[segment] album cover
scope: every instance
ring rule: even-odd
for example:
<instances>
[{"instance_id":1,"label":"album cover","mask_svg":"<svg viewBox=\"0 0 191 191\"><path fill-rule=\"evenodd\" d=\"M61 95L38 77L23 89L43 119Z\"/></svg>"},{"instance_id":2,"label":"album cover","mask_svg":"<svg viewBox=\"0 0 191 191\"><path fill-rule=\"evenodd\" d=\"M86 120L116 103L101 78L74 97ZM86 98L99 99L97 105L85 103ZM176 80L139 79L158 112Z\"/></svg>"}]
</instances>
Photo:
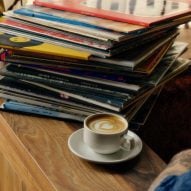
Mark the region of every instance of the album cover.
<instances>
[{"instance_id":1,"label":"album cover","mask_svg":"<svg viewBox=\"0 0 191 191\"><path fill-rule=\"evenodd\" d=\"M55 109L43 107L36 105L29 104L15 101L9 100L5 100L4 102L0 104L0 109L5 111L9 111L20 112L23 114L35 114L50 117L56 118L63 119L73 120L82 122L87 116L87 115L84 116L79 114L79 112L76 114L67 112L59 111Z\"/></svg>"},{"instance_id":2,"label":"album cover","mask_svg":"<svg viewBox=\"0 0 191 191\"><path fill-rule=\"evenodd\" d=\"M140 64L136 67L135 68L133 72L147 74L145 75L150 75L154 70L160 62L162 58L164 60L165 60L174 55L177 54L177 56L179 56L185 51L188 46L188 43L184 42L176 41L172 42L166 44L159 50L158 50L145 61L144 62Z\"/></svg>"},{"instance_id":3,"label":"album cover","mask_svg":"<svg viewBox=\"0 0 191 191\"><path fill-rule=\"evenodd\" d=\"M78 13L112 20L130 23L140 25L146 26L150 26L156 24L160 24L160 23L170 21L176 18L180 18L182 16L191 14L191 10L190 5L188 1L169 0L165 1L157 0L150 1L144 0L136 0L138 1L130 0L119 0L121 1L113 0L69 0L71 1L65 0L35 0L34 3L36 5L57 9Z\"/></svg>"},{"instance_id":4,"label":"album cover","mask_svg":"<svg viewBox=\"0 0 191 191\"><path fill-rule=\"evenodd\" d=\"M71 33L78 34L96 39L108 41L109 40L120 41L124 39L124 35L111 31L104 30L102 29L92 28L81 26L76 27L76 25L74 25L67 23L60 22L44 19L17 14L12 11L6 11L8 12L4 12L4 14L5 16L21 20L33 23L38 23L39 25L48 27L53 29L70 32Z\"/></svg>"},{"instance_id":5,"label":"album cover","mask_svg":"<svg viewBox=\"0 0 191 191\"><path fill-rule=\"evenodd\" d=\"M143 77L146 75L137 71L136 73L136 70L132 71L132 69L127 67L122 66L118 66L106 64L102 65L88 61L72 60L65 59L61 60L57 60L44 58L28 56L29 55L24 55L16 54L15 52L12 54L10 54L3 57L2 60L5 63L10 63L12 64L21 66L26 67L36 68L55 71L60 72L66 72L71 74L73 70L79 71L78 73L79 75L79 72L84 73L90 74L91 73L98 74L95 76L105 76L106 79L107 75L111 75L111 77L107 79L114 79L118 78L119 82L123 80L123 76L134 77L132 78L139 77Z\"/></svg>"},{"instance_id":6,"label":"album cover","mask_svg":"<svg viewBox=\"0 0 191 191\"><path fill-rule=\"evenodd\" d=\"M70 32L76 34L78 34L96 39L104 40L106 41L110 40L119 41L119 42L124 40L125 37L126 39L125 35L118 32L117 32L106 30L99 28L92 28L86 27L79 25L76 28L76 25L71 24L67 23L54 21L40 18L34 17L18 14L12 11L6 11L8 12L4 12L4 14L5 16L21 20L33 23L37 23L42 26L45 26L50 28L59 30L64 31Z\"/></svg>"},{"instance_id":7,"label":"album cover","mask_svg":"<svg viewBox=\"0 0 191 191\"><path fill-rule=\"evenodd\" d=\"M1 90L0 88L0 97L6 99L14 100L14 101L26 103L43 107L52 108L58 110L72 112L77 113L80 111L82 115L87 115L99 112L109 112L109 110L96 106L96 107L92 105L87 103L85 104L83 104L79 102L69 102L62 99L58 99L53 97L51 97L51 95L48 96L42 93L43 94L38 94L33 91L33 93L29 91L28 91L27 87L21 89L19 86L18 89L14 89L12 90L9 88L5 88L4 90L3 85Z\"/></svg>"},{"instance_id":8,"label":"album cover","mask_svg":"<svg viewBox=\"0 0 191 191\"><path fill-rule=\"evenodd\" d=\"M188 68L191 63L190 59L187 59L179 57L180 58L177 58L173 64L169 69L164 76L160 81L159 84L163 84L165 83L174 77L178 75L184 71L188 69Z\"/></svg>"},{"instance_id":9,"label":"album cover","mask_svg":"<svg viewBox=\"0 0 191 191\"><path fill-rule=\"evenodd\" d=\"M47 52L47 50L42 50L41 46L42 46L44 46L44 48L50 49L49 51L51 55L59 57L59 56L63 58L64 52L66 56L65 57L79 58L85 60L83 59L87 59L87 53L89 58L90 55L95 55L103 58L110 57L115 53L116 54L115 52L111 51L113 49L104 50L92 47L84 46L79 44L75 44L71 42L64 42L61 40L53 38L55 37L50 38L45 36L38 35L40 34L31 33L28 31L22 31L17 29L11 28L4 26L0 26L0 32L11 35L34 40L42 43L40 44L42 45L39 47L39 51L36 53L40 53L42 54L45 52ZM25 47L25 52L27 49L27 51L31 49L31 47ZM33 53L37 48L38 47L35 47ZM67 50L66 54L63 49ZM84 58L84 54L86 54L86 58ZM81 56L79 53L80 51L82 54ZM75 52L76 50L76 55L74 54ZM54 50L50 50L52 49L56 49Z\"/></svg>"},{"instance_id":10,"label":"album cover","mask_svg":"<svg viewBox=\"0 0 191 191\"><path fill-rule=\"evenodd\" d=\"M72 108L65 106L61 106L57 104L53 103L54 104L48 103L39 99L35 99L21 95L0 90L0 109L7 111L18 112L24 114L34 114L62 119L68 119L78 121L83 121L85 117L92 114L105 112L111 112L115 114L121 115L127 119L129 122L132 117L136 115L136 114L145 102L150 96L151 95L148 95L143 98L133 105L130 105L125 111L121 113L117 113L113 111L101 110L94 111L88 108L84 111L81 107Z\"/></svg>"},{"instance_id":11,"label":"album cover","mask_svg":"<svg viewBox=\"0 0 191 191\"><path fill-rule=\"evenodd\" d=\"M127 96L131 93L135 93L141 90L142 87L138 85L125 83L117 82L109 80L106 80L102 78L93 78L88 76L84 77L81 75L78 76L74 74L68 74L68 72L58 72L54 71L51 69L44 69L40 67L24 65L20 64L16 64L10 63L12 64L6 64L0 71L1 75L7 75L11 76L25 79L38 81L43 83L44 82L66 86L70 87L71 86L74 88L82 88L94 91L94 90L100 93L101 94L103 93L108 94L119 97L123 96L123 95Z\"/></svg>"},{"instance_id":12,"label":"album cover","mask_svg":"<svg viewBox=\"0 0 191 191\"><path fill-rule=\"evenodd\" d=\"M89 60L98 63L98 62L112 65L125 66L131 68L132 70L139 64L145 60L150 56L156 51L167 43L168 43L175 39L178 34L176 31L168 31L164 32L164 30L162 36L158 35L158 37L155 36L153 40L151 35L150 38L150 39L145 38L141 39L140 38L138 43L135 43L138 41L132 40L132 44L133 43L137 45L137 47L131 48L131 43L129 43L129 46L126 46L130 49L126 51L124 51L120 54L117 55L110 58L102 58L93 56L89 57Z\"/></svg>"},{"instance_id":13,"label":"album cover","mask_svg":"<svg viewBox=\"0 0 191 191\"><path fill-rule=\"evenodd\" d=\"M139 73L141 73L145 75L150 75L154 70L163 58L165 54L169 51L170 48L171 50L171 47L173 43L174 42L169 42L167 43L153 53L149 58L145 60L137 66L135 67L134 72Z\"/></svg>"},{"instance_id":14,"label":"album cover","mask_svg":"<svg viewBox=\"0 0 191 191\"><path fill-rule=\"evenodd\" d=\"M2 32L0 32L0 46L1 48L5 48L11 50L17 50L26 52L30 52L34 55L36 54L34 53L41 54L54 56L61 57L69 57L81 59L85 60L89 60L88 59L91 54L83 51L80 51L51 44L42 42L18 35L14 35ZM8 32L11 32L11 30L8 30ZM0 31L3 31L1 28Z\"/></svg>"},{"instance_id":15,"label":"album cover","mask_svg":"<svg viewBox=\"0 0 191 191\"><path fill-rule=\"evenodd\" d=\"M23 66L19 65L19 66L12 64L7 64L0 70L0 74L4 76L8 76L20 79L30 80L34 82L38 82L43 84L52 86L56 88L57 86L59 90L59 88L62 87L66 90L70 91L71 90L75 90L77 94L80 92L88 92L89 95L94 94L98 94L104 96L108 96L112 98L125 100L128 97L130 97L130 93L120 92L118 88L118 91L111 87L111 88L99 86L99 84L96 88L93 84L87 82L86 84L82 84L84 83L78 80L72 79L66 77L53 74L51 75L50 76L48 72L44 72L34 68L30 68Z\"/></svg>"},{"instance_id":16,"label":"album cover","mask_svg":"<svg viewBox=\"0 0 191 191\"><path fill-rule=\"evenodd\" d=\"M87 116L94 113L101 112L107 112L109 111L99 108L100 107L94 108L90 105L88 107L88 103L87 105L77 104L78 103L74 104L70 103L68 104L61 101L60 102L57 100L50 100L44 99L39 96L40 97L31 96L33 95L21 94L25 91L21 92L17 92L5 90L0 89L0 97L4 99L9 100L15 101L21 103L29 104L35 106L37 106L50 109L57 111L66 113L71 114L82 116Z\"/></svg>"},{"instance_id":17,"label":"album cover","mask_svg":"<svg viewBox=\"0 0 191 191\"><path fill-rule=\"evenodd\" d=\"M51 40L52 44L54 44L54 40L55 42L56 40L63 43L63 45L67 46L70 41L74 45L76 44L89 47L94 47L94 48L106 50L112 48L114 45L115 44L110 41L104 41L87 37L70 33L57 30L49 28L49 27L40 26L37 24L33 24L26 22L14 19L2 17L0 19L0 26L5 27L3 28L8 28L11 30L16 30L20 32L24 32L28 35L33 34L31 35L36 35L40 36L45 42L47 39Z\"/></svg>"},{"instance_id":18,"label":"album cover","mask_svg":"<svg viewBox=\"0 0 191 191\"><path fill-rule=\"evenodd\" d=\"M31 13L32 14L22 14L23 9L25 13L25 8L18 9L18 13L17 15L17 10L4 12L4 15L21 20L30 21L28 22L34 23L51 28L83 35L102 40L112 40L120 42L130 38L133 36L139 36L163 30L167 30L171 28L190 21L191 15L182 16L181 18L177 18L170 22L165 22L159 25L148 27L132 24L122 22L118 22L111 20L79 14L73 13L71 12L61 11L54 9L32 5L26 7L27 11L38 11L37 17ZM38 17L41 12L46 18ZM53 19L47 18L53 15ZM82 26L81 23L85 23L86 26ZM62 21L62 16L64 18ZM76 28L76 24L78 24ZM56 15L56 20L55 18Z\"/></svg>"},{"instance_id":19,"label":"album cover","mask_svg":"<svg viewBox=\"0 0 191 191\"><path fill-rule=\"evenodd\" d=\"M34 99L34 97L28 96L24 96L23 94L19 94L11 92L11 93L0 89L0 96L6 100L1 101L1 106L5 110L12 111L21 112L29 114L35 114L63 119L67 118L81 121L81 119L90 114L87 113L93 113L97 111L92 111L90 106L89 108L84 110L79 107L71 108L67 106L58 103L60 102L47 103L45 99L41 100L37 99ZM139 99L132 104L128 105L127 109L122 112L117 113L127 118L130 122L130 128L137 128L144 123L148 116L151 111L151 109L156 101L156 96L151 95L156 88L150 89L147 93L142 95ZM190 63L190 61L186 59L178 58L173 67L169 70L167 74L160 83L160 91L162 85L173 77L177 75L187 69ZM80 109L80 116L78 110L78 109ZM103 112L105 111L100 111Z\"/></svg>"},{"instance_id":20,"label":"album cover","mask_svg":"<svg viewBox=\"0 0 191 191\"><path fill-rule=\"evenodd\" d=\"M148 84L156 86L162 81L163 81L165 76L169 73L170 70L171 72L171 68L172 68L176 67L177 63L177 61L176 61L182 52L182 50L180 49L176 50L176 48L174 52L172 50L171 54L168 55L168 54L163 58L165 59L162 59L161 63L157 66L153 73L146 79L144 81ZM183 63L185 62L180 62Z\"/></svg>"},{"instance_id":21,"label":"album cover","mask_svg":"<svg viewBox=\"0 0 191 191\"><path fill-rule=\"evenodd\" d=\"M188 45L188 43L175 41L171 47L171 45L170 41L164 45L158 50L158 49L147 59L141 63L132 70L133 69L123 66L119 66L107 64L101 64L97 62L82 61L73 59L56 60L37 57L35 57L24 55L14 54L8 55L8 54L1 59L5 61L6 62L10 62L14 64L19 64L27 65L33 67L48 69L57 71L61 71L64 69L76 69L80 71L81 70L85 72L101 72L107 74L119 74L121 80L123 75L125 76L132 77L143 77L146 75L150 75L162 59L166 59L171 55L176 53L176 52L180 55L186 48ZM165 58L163 57L165 53L166 53ZM166 54L167 49L168 51Z\"/></svg>"},{"instance_id":22,"label":"album cover","mask_svg":"<svg viewBox=\"0 0 191 191\"><path fill-rule=\"evenodd\" d=\"M61 102L52 101L40 98L41 97L35 97L31 95L26 95L22 93L0 89L0 96L2 99L1 105L3 110L17 111L14 106L17 105L21 105L22 109L18 109L18 111L20 111L24 113L25 114L32 114L34 108L32 107L37 107L45 109L41 112L34 111L37 115L41 114L44 116L57 117L55 116L53 115L55 110L61 114L63 113L65 114L74 116L78 116L76 120L83 117L99 112L99 113L106 112L110 112L115 113L121 115L127 119L129 122L133 116L137 113L142 106L147 100L150 96L151 92L147 95L144 96L139 100L133 104L127 106L125 110L121 112L117 112L100 108L98 107L93 108L92 106L88 106L88 104L83 105L83 106L79 104L73 105L64 104ZM62 115L57 115L58 118L62 119ZM26 107L22 108L23 104L26 104L27 109ZM6 108L2 106L7 106L5 105L9 102L9 103ZM28 107L31 106L31 108Z\"/></svg>"},{"instance_id":23,"label":"album cover","mask_svg":"<svg viewBox=\"0 0 191 191\"><path fill-rule=\"evenodd\" d=\"M145 27L133 24L126 23L114 21L106 19L95 17L93 17L81 14L53 9L39 6L29 5L22 8L14 10L13 12L18 15L22 15L35 18L40 18L44 20L48 20L63 23L65 23L78 26L83 26L87 28L99 30L100 29L104 29L108 30L121 32L126 33L135 33L140 32L145 30Z\"/></svg>"},{"instance_id":24,"label":"album cover","mask_svg":"<svg viewBox=\"0 0 191 191\"><path fill-rule=\"evenodd\" d=\"M132 118L130 122L130 123L136 125L134 124L139 125L144 125L149 116L152 111L153 108L159 97L162 90L163 86L160 86L159 88L154 91L144 103L142 106Z\"/></svg>"},{"instance_id":25,"label":"album cover","mask_svg":"<svg viewBox=\"0 0 191 191\"><path fill-rule=\"evenodd\" d=\"M75 89L67 89L63 86L56 87L49 84L45 84L22 79L19 79L7 77L3 77L0 81L0 88L2 88L8 90L14 89L15 91L19 88L21 89L25 88L27 91L31 92L38 91L35 89L41 90L44 95L45 91L48 96L51 95L54 97L68 101L78 102L91 104L115 111L119 111L123 109L126 104L131 98L130 97L122 98L124 99L118 98L112 98L112 96L103 95L99 95L95 93L89 93L87 94L86 92L78 91ZM33 90L32 91L29 89L33 88Z\"/></svg>"},{"instance_id":26,"label":"album cover","mask_svg":"<svg viewBox=\"0 0 191 191\"><path fill-rule=\"evenodd\" d=\"M40 14L42 9L45 12L41 14L45 15L54 14L55 11L60 13L55 15L59 17L56 21L52 20L38 18L33 16L33 14L29 14L23 15L21 9L21 15L14 12L18 10L4 12L3 14L9 17L9 18L13 18L17 19L21 21L27 21L31 23L38 23L38 25L45 26L50 28L82 35L106 41L111 40L115 41L122 42L128 39L133 38L136 36L144 36L144 35L158 32L162 30L167 30L171 28L190 21L191 15L189 15L179 18L175 19L169 23L169 22L159 25L151 27L145 27L137 25L133 25L128 23L118 22L106 19L99 18L95 17L90 17L86 15L71 13L73 12L68 12L56 10L38 6L31 7ZM84 23L92 24L93 27L84 26L80 25L81 22ZM62 15L63 13L66 20L66 22L60 22L62 19ZM76 19L78 24L76 28L75 23ZM93 25L101 25L100 28ZM26 9L32 10L27 6ZM67 22L68 19L73 22ZM124 27L120 25L128 25ZM115 28L112 30L108 29L110 28ZM137 29L138 26L141 29ZM102 27L105 27L104 30Z\"/></svg>"},{"instance_id":27,"label":"album cover","mask_svg":"<svg viewBox=\"0 0 191 191\"><path fill-rule=\"evenodd\" d=\"M23 32L19 30L11 28L12 29L4 27L6 26L1 27L0 25L0 31L7 35L18 36L29 39L31 39L40 43L43 48L49 48L49 49L51 56L57 56L57 59L59 59L59 55L62 59L63 58L64 50L58 54L62 54L62 56L55 53L58 48L63 49L63 48L68 49L68 50L65 57L70 57L74 58L83 59L83 60L88 59L92 61L114 64L118 63L118 65L128 64L130 61L130 65L132 68L131 64L135 61L133 59L135 57L139 55L140 54L135 54L133 50L137 51L142 48L145 51L146 45L149 46L149 42L151 44L156 43L156 41L160 41L161 42L157 42L157 47L153 47L156 49L156 48L177 35L178 33L174 30L166 31L162 31L148 35L145 36L140 38L139 37L135 37L134 39L127 40L126 43L118 44L110 49L104 50L92 47L83 46L79 44L75 44L71 42L64 42L64 43L59 40L47 38L45 37L27 32ZM43 55L42 54L47 51L46 50L38 48L39 52L34 50L37 56L39 54ZM31 52L32 48L26 47L24 50L27 52ZM73 54L75 53L73 52L69 52L69 50L78 52L78 56ZM123 60L128 58L123 56L126 55L131 58L128 62L127 60ZM58 45L54 45L49 43L59 44ZM83 54L79 54L80 50ZM84 58L84 54L86 54L86 58ZM110 57L112 56L112 58L110 59L106 59ZM140 52L142 56L145 52L144 53ZM135 56L132 58L130 57L134 55ZM147 54L147 56L149 52L146 52ZM27 50L31 49L31 51ZM46 55L48 55L47 52ZM69 54L70 53L70 55L66 55ZM78 49L79 51L76 50ZM154 50L149 50L152 51ZM99 59L100 56L100 61Z\"/></svg>"},{"instance_id":28,"label":"album cover","mask_svg":"<svg viewBox=\"0 0 191 191\"><path fill-rule=\"evenodd\" d=\"M0 97L7 99L15 100L15 101L27 103L40 106L42 107L46 107L55 109L56 108L66 112L81 113L84 115L96 113L101 112L110 112L113 110L109 110L101 107L86 103L85 104L80 102L74 101L76 102L66 100L56 97L51 94L47 94L45 90L45 92L36 93L38 92L33 88L30 86L26 86L20 85L16 88L11 86L12 85L0 85Z\"/></svg>"},{"instance_id":29,"label":"album cover","mask_svg":"<svg viewBox=\"0 0 191 191\"><path fill-rule=\"evenodd\" d=\"M131 104L125 108L125 110L120 113L128 120L129 124L130 123L133 117L137 115L137 111L138 113L139 111L145 103L149 99L153 92L151 90L149 93L144 96L141 97L141 99L139 99L132 104Z\"/></svg>"}]
</instances>

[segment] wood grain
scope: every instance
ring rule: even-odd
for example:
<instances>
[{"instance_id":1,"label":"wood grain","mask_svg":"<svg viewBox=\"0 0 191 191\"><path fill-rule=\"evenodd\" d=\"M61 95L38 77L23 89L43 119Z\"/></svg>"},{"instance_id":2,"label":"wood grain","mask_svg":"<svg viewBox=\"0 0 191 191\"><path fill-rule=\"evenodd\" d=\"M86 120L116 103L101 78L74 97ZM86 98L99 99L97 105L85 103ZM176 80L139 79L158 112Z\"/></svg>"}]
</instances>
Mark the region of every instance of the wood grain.
<instances>
[{"instance_id":1,"label":"wood grain","mask_svg":"<svg viewBox=\"0 0 191 191\"><path fill-rule=\"evenodd\" d=\"M7 160L1 152L0 153L0 185L0 190L3 191L27 191L25 183L22 180L17 174L11 166Z\"/></svg>"},{"instance_id":2,"label":"wood grain","mask_svg":"<svg viewBox=\"0 0 191 191\"><path fill-rule=\"evenodd\" d=\"M26 160L30 160L32 166L27 168L34 171L32 162L38 164L39 172L43 172L48 179L49 183L54 186L56 191L69 190L76 190L91 191L94 189L102 191L126 190L131 191L136 190L141 191L147 189L153 180L165 166L165 164L148 146L144 145L143 151L139 157L131 161L115 165L101 165L90 163L80 159L71 153L68 148L67 143L68 138L73 131L82 127L82 124L72 123L50 119L26 116L2 112L1 113L13 131L15 135L28 151L27 155L31 155L34 161L32 161L26 157ZM38 181L39 175L34 173L33 173L34 179L36 181ZM36 173L38 169L34 169Z\"/></svg>"},{"instance_id":3,"label":"wood grain","mask_svg":"<svg viewBox=\"0 0 191 191\"><path fill-rule=\"evenodd\" d=\"M53 187L48 180L44 173L40 170L38 165L33 159L33 158L21 142L13 131L12 129L1 115L0 116L0 150L9 163L21 179L27 184L28 190L33 191L33 190L44 191L42 190L53 191ZM7 190L2 190L5 191Z\"/></svg>"}]
</instances>

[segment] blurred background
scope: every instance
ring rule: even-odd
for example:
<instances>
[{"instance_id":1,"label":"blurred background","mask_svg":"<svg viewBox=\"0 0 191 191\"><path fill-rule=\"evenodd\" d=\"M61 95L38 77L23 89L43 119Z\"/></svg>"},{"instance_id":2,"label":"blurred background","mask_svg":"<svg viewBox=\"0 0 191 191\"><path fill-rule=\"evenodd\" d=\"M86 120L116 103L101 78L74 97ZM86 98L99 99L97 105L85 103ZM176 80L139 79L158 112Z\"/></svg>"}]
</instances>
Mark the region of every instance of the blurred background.
<instances>
[{"instance_id":1,"label":"blurred background","mask_svg":"<svg viewBox=\"0 0 191 191\"><path fill-rule=\"evenodd\" d=\"M4 11L18 8L23 5L28 4L30 4L34 1L32 0L0 0L0 12L2 13Z\"/></svg>"}]
</instances>

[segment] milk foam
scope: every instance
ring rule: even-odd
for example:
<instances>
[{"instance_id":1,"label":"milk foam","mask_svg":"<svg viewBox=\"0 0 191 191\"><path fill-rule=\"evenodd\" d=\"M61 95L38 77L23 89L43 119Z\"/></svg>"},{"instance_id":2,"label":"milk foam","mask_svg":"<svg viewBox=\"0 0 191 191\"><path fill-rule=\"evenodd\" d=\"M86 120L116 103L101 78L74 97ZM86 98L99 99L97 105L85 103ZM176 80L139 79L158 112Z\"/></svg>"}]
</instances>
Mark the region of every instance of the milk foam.
<instances>
[{"instance_id":1,"label":"milk foam","mask_svg":"<svg viewBox=\"0 0 191 191\"><path fill-rule=\"evenodd\" d=\"M92 130L100 133L107 133L107 134L120 132L124 130L125 129L125 125L124 121L122 121L119 117L111 116L99 116L99 119L98 117L96 118L91 119L88 123L88 127Z\"/></svg>"}]
</instances>

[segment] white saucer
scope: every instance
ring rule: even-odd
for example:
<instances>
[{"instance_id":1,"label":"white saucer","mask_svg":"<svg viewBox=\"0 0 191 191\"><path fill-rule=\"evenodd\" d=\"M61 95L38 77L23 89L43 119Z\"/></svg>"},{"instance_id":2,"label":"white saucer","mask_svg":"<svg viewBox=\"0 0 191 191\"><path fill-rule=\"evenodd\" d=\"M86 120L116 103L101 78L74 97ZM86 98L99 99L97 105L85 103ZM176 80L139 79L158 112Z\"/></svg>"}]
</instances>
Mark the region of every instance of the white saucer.
<instances>
[{"instance_id":1,"label":"white saucer","mask_svg":"<svg viewBox=\"0 0 191 191\"><path fill-rule=\"evenodd\" d=\"M136 134L129 130L127 136L131 137L134 141L133 147L128 151L121 149L118 151L112 154L100 154L95 152L90 148L83 142L83 128L80 129L76 131L69 137L68 142L69 149L70 149L72 153L81 158L92 162L101 163L117 163L129 160L135 157L141 152L142 148L142 142L141 140Z\"/></svg>"}]
</instances>

